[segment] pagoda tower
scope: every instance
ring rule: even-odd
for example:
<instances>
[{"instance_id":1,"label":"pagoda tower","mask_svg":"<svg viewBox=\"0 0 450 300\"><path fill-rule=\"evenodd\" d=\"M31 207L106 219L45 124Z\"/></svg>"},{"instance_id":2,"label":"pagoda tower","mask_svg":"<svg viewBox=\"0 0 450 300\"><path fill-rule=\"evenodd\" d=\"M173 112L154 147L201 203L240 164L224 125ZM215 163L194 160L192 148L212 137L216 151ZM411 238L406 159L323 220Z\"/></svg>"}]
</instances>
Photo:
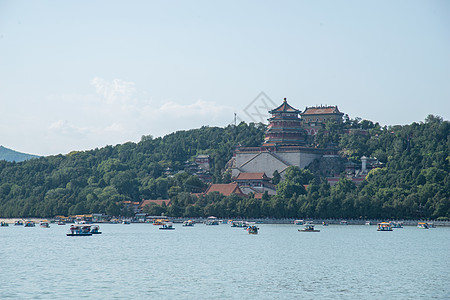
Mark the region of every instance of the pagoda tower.
<instances>
[{"instance_id":1,"label":"pagoda tower","mask_svg":"<svg viewBox=\"0 0 450 300\"><path fill-rule=\"evenodd\" d=\"M270 123L266 131L263 147L272 146L297 146L305 144L306 132L301 126L301 120L299 117L300 111L294 108L288 104L285 97L283 103L278 107L268 112L273 116L268 120Z\"/></svg>"}]
</instances>

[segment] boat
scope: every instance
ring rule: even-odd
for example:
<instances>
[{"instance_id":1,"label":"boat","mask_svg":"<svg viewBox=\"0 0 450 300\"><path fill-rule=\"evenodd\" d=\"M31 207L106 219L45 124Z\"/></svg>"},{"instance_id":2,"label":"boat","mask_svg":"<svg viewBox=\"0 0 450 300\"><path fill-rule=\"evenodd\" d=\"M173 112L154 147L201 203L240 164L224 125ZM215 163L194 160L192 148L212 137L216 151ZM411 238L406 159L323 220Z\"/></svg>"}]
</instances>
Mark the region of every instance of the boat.
<instances>
[{"instance_id":1,"label":"boat","mask_svg":"<svg viewBox=\"0 0 450 300\"><path fill-rule=\"evenodd\" d=\"M303 229L298 229L299 232L320 232L320 230L317 230L315 229L313 224L305 224Z\"/></svg>"},{"instance_id":2,"label":"boat","mask_svg":"<svg viewBox=\"0 0 450 300\"><path fill-rule=\"evenodd\" d=\"M130 221L126 220L124 220L123 219L122 224L131 224Z\"/></svg>"},{"instance_id":3,"label":"boat","mask_svg":"<svg viewBox=\"0 0 450 300\"><path fill-rule=\"evenodd\" d=\"M0 227L8 227L9 225L9 224L3 221L1 222L0 223Z\"/></svg>"},{"instance_id":4,"label":"boat","mask_svg":"<svg viewBox=\"0 0 450 300\"><path fill-rule=\"evenodd\" d=\"M25 221L24 226L25 227L35 227L35 223L33 221L27 220L29 221Z\"/></svg>"},{"instance_id":5,"label":"boat","mask_svg":"<svg viewBox=\"0 0 450 300\"><path fill-rule=\"evenodd\" d=\"M231 227L246 228L249 226L245 223L247 222L241 221L233 221Z\"/></svg>"},{"instance_id":6,"label":"boat","mask_svg":"<svg viewBox=\"0 0 450 300\"><path fill-rule=\"evenodd\" d=\"M101 234L103 233L98 230L100 229L99 225L91 225L90 233L93 234Z\"/></svg>"},{"instance_id":7,"label":"boat","mask_svg":"<svg viewBox=\"0 0 450 300\"><path fill-rule=\"evenodd\" d=\"M322 222L323 227L324 226L328 226L329 225L328 222L324 222L326 221Z\"/></svg>"},{"instance_id":8,"label":"boat","mask_svg":"<svg viewBox=\"0 0 450 300\"><path fill-rule=\"evenodd\" d=\"M219 221L216 217L212 216L208 217L205 223L205 225L219 225Z\"/></svg>"},{"instance_id":9,"label":"boat","mask_svg":"<svg viewBox=\"0 0 450 300\"><path fill-rule=\"evenodd\" d=\"M378 223L377 230L378 231L393 231L391 224L392 223L386 222L380 222L382 223Z\"/></svg>"},{"instance_id":10,"label":"boat","mask_svg":"<svg viewBox=\"0 0 450 300\"><path fill-rule=\"evenodd\" d=\"M392 229L393 228L403 228L403 223L401 222L391 222Z\"/></svg>"},{"instance_id":11,"label":"boat","mask_svg":"<svg viewBox=\"0 0 450 300\"><path fill-rule=\"evenodd\" d=\"M21 220L16 220L14 224L16 226L23 226L23 221Z\"/></svg>"},{"instance_id":12,"label":"boat","mask_svg":"<svg viewBox=\"0 0 450 300\"><path fill-rule=\"evenodd\" d=\"M259 228L255 225L249 225L246 230L247 230L248 234L258 234Z\"/></svg>"},{"instance_id":13,"label":"boat","mask_svg":"<svg viewBox=\"0 0 450 300\"><path fill-rule=\"evenodd\" d=\"M67 224L63 221L58 221L57 225L64 225Z\"/></svg>"},{"instance_id":14,"label":"boat","mask_svg":"<svg viewBox=\"0 0 450 300\"><path fill-rule=\"evenodd\" d=\"M342 220L341 222L340 220L340 225L348 225L348 222L344 220Z\"/></svg>"},{"instance_id":15,"label":"boat","mask_svg":"<svg viewBox=\"0 0 450 300\"><path fill-rule=\"evenodd\" d=\"M371 221L367 221L366 220L365 225L371 225Z\"/></svg>"},{"instance_id":16,"label":"boat","mask_svg":"<svg viewBox=\"0 0 450 300\"><path fill-rule=\"evenodd\" d=\"M304 221L302 220L295 220L294 223L296 225L303 225L304 223Z\"/></svg>"},{"instance_id":17,"label":"boat","mask_svg":"<svg viewBox=\"0 0 450 300\"><path fill-rule=\"evenodd\" d=\"M160 218L158 219L157 219L153 221L153 225L159 225L159 226L163 225L168 222L169 222L169 219L167 218Z\"/></svg>"},{"instance_id":18,"label":"boat","mask_svg":"<svg viewBox=\"0 0 450 300\"><path fill-rule=\"evenodd\" d=\"M418 228L423 229L428 229L430 228L428 224L429 223L423 222L419 222L418 224Z\"/></svg>"},{"instance_id":19,"label":"boat","mask_svg":"<svg viewBox=\"0 0 450 300\"><path fill-rule=\"evenodd\" d=\"M186 227L190 227L194 226L194 222L191 220L186 220L188 221L184 221L182 226Z\"/></svg>"},{"instance_id":20,"label":"boat","mask_svg":"<svg viewBox=\"0 0 450 300\"><path fill-rule=\"evenodd\" d=\"M39 227L46 228L50 228L49 222L46 220L42 220L39 225L41 226Z\"/></svg>"},{"instance_id":21,"label":"boat","mask_svg":"<svg viewBox=\"0 0 450 300\"><path fill-rule=\"evenodd\" d=\"M68 236L92 236L91 229L91 225L83 224L72 224L69 229L69 233L65 234Z\"/></svg>"},{"instance_id":22,"label":"boat","mask_svg":"<svg viewBox=\"0 0 450 300\"><path fill-rule=\"evenodd\" d=\"M172 230L176 229L174 228L172 223L168 222L170 223L166 223L162 225L159 229L162 230Z\"/></svg>"},{"instance_id":23,"label":"boat","mask_svg":"<svg viewBox=\"0 0 450 300\"><path fill-rule=\"evenodd\" d=\"M433 223L427 223L429 228L436 228L436 225Z\"/></svg>"}]
</instances>

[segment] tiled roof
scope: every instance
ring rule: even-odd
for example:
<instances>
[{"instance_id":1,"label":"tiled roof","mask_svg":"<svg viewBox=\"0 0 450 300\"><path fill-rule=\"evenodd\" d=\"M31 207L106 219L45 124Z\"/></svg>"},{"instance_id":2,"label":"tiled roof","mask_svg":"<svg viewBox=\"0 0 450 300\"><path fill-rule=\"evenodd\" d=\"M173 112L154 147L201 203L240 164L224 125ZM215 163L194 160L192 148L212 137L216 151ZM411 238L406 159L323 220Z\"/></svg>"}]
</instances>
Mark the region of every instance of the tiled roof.
<instances>
[{"instance_id":1,"label":"tiled roof","mask_svg":"<svg viewBox=\"0 0 450 300\"><path fill-rule=\"evenodd\" d=\"M168 200L143 200L140 205L139 207L142 208L145 206L151 204L149 203L154 203L161 206L164 202L166 206L170 206L170 201L171 203L170 199Z\"/></svg>"},{"instance_id":2,"label":"tiled roof","mask_svg":"<svg viewBox=\"0 0 450 300\"><path fill-rule=\"evenodd\" d=\"M240 172L236 179L237 180L255 180L264 179L268 179L268 178L264 172L256 173L246 173Z\"/></svg>"},{"instance_id":3,"label":"tiled roof","mask_svg":"<svg viewBox=\"0 0 450 300\"><path fill-rule=\"evenodd\" d=\"M232 194L243 195L244 195L237 184L235 183L232 183L228 184L211 184L205 193L208 194L212 192L218 192L224 195L224 196L228 196Z\"/></svg>"},{"instance_id":4,"label":"tiled roof","mask_svg":"<svg viewBox=\"0 0 450 300\"><path fill-rule=\"evenodd\" d=\"M307 107L303 113L300 114L303 115L311 115L332 114L344 114L339 111L337 106L328 106L324 107L318 106L320 107Z\"/></svg>"},{"instance_id":5,"label":"tiled roof","mask_svg":"<svg viewBox=\"0 0 450 300\"><path fill-rule=\"evenodd\" d=\"M286 98L284 98L284 100L282 104L278 107L270 111L270 113L279 112L295 112L299 113L299 110L298 110L294 108L288 104Z\"/></svg>"}]
</instances>

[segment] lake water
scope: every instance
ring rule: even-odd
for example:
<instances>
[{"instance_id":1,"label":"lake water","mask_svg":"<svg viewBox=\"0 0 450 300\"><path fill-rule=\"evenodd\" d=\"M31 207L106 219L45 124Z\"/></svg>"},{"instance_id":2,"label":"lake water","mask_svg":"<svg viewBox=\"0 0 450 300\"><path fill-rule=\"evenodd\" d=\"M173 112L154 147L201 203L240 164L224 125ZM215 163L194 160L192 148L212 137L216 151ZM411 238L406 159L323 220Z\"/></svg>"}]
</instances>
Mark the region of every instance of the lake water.
<instances>
[{"instance_id":1,"label":"lake water","mask_svg":"<svg viewBox=\"0 0 450 300\"><path fill-rule=\"evenodd\" d=\"M450 299L450 228L422 229L407 227L389 232L376 232L376 226L353 226L331 225L327 227L315 226L322 231L318 233L303 233L296 231L301 226L260 224L260 234L250 236L245 230L227 225L211 226L197 224L193 227L184 227L175 223L175 230L163 231L150 224L103 224L100 229L104 234L87 237L66 237L69 225L61 226L52 224L50 229L12 226L0 228L0 299L215 299Z\"/></svg>"}]
</instances>

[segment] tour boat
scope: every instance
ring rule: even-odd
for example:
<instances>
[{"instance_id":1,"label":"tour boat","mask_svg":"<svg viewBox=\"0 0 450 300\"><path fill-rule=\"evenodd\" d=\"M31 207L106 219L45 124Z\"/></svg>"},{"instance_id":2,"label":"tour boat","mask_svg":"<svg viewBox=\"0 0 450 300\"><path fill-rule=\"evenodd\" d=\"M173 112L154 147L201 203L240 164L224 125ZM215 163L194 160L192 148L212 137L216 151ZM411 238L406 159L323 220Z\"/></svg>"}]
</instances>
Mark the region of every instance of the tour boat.
<instances>
[{"instance_id":1,"label":"tour boat","mask_svg":"<svg viewBox=\"0 0 450 300\"><path fill-rule=\"evenodd\" d=\"M166 223L164 224L158 229L163 230L172 230L176 229L174 228L172 223Z\"/></svg>"},{"instance_id":2,"label":"tour boat","mask_svg":"<svg viewBox=\"0 0 450 300\"><path fill-rule=\"evenodd\" d=\"M101 234L103 233L99 231L100 227L99 229L99 225L91 225L91 228L90 233L93 234Z\"/></svg>"},{"instance_id":3,"label":"tour boat","mask_svg":"<svg viewBox=\"0 0 450 300\"><path fill-rule=\"evenodd\" d=\"M305 224L303 229L298 229L299 232L320 232L320 230L318 230L314 229L314 225L312 224Z\"/></svg>"},{"instance_id":4,"label":"tour boat","mask_svg":"<svg viewBox=\"0 0 450 300\"><path fill-rule=\"evenodd\" d=\"M418 228L425 229L429 229L429 227L428 223L424 222L419 222L418 224Z\"/></svg>"},{"instance_id":5,"label":"tour boat","mask_svg":"<svg viewBox=\"0 0 450 300\"><path fill-rule=\"evenodd\" d=\"M15 221L14 225L17 226L23 226L23 221L22 220L18 220L16 221Z\"/></svg>"},{"instance_id":6,"label":"tour boat","mask_svg":"<svg viewBox=\"0 0 450 300\"><path fill-rule=\"evenodd\" d=\"M42 220L40 223L40 227L45 228L50 228L49 222L46 220Z\"/></svg>"},{"instance_id":7,"label":"tour boat","mask_svg":"<svg viewBox=\"0 0 450 300\"><path fill-rule=\"evenodd\" d=\"M247 230L248 234L258 234L258 232L259 228L255 225L249 225L246 230Z\"/></svg>"},{"instance_id":8,"label":"tour boat","mask_svg":"<svg viewBox=\"0 0 450 300\"><path fill-rule=\"evenodd\" d=\"M71 225L69 229L69 233L65 234L68 236L92 236L91 230L91 226L86 224L73 224L75 225Z\"/></svg>"},{"instance_id":9,"label":"tour boat","mask_svg":"<svg viewBox=\"0 0 450 300\"><path fill-rule=\"evenodd\" d=\"M294 223L296 225L303 225L304 223L304 221L302 220L295 220Z\"/></svg>"},{"instance_id":10,"label":"tour boat","mask_svg":"<svg viewBox=\"0 0 450 300\"><path fill-rule=\"evenodd\" d=\"M392 223L386 222L380 222L382 223L378 223L377 231L393 231L391 224Z\"/></svg>"},{"instance_id":11,"label":"tour boat","mask_svg":"<svg viewBox=\"0 0 450 300\"><path fill-rule=\"evenodd\" d=\"M212 216L208 217L205 223L205 225L219 225L219 221L216 217Z\"/></svg>"},{"instance_id":12,"label":"tour boat","mask_svg":"<svg viewBox=\"0 0 450 300\"><path fill-rule=\"evenodd\" d=\"M24 227L35 227L35 223L32 221L28 221L30 220L26 221L25 220Z\"/></svg>"},{"instance_id":13,"label":"tour boat","mask_svg":"<svg viewBox=\"0 0 450 300\"><path fill-rule=\"evenodd\" d=\"M163 225L167 222L169 222L169 219L167 218L159 218L161 219L157 219L153 221L153 225L159 225L159 226Z\"/></svg>"},{"instance_id":14,"label":"tour boat","mask_svg":"<svg viewBox=\"0 0 450 300\"><path fill-rule=\"evenodd\" d=\"M9 224L3 221L0 223L0 227L5 227L9 226Z\"/></svg>"},{"instance_id":15,"label":"tour boat","mask_svg":"<svg viewBox=\"0 0 450 300\"><path fill-rule=\"evenodd\" d=\"M233 221L231 227L247 228L248 227L246 223L247 222L242 221Z\"/></svg>"},{"instance_id":16,"label":"tour boat","mask_svg":"<svg viewBox=\"0 0 450 300\"><path fill-rule=\"evenodd\" d=\"M403 228L403 223L401 222L391 222L392 229L393 228Z\"/></svg>"},{"instance_id":17,"label":"tour boat","mask_svg":"<svg viewBox=\"0 0 450 300\"><path fill-rule=\"evenodd\" d=\"M340 220L340 225L348 225L348 222L344 220L342 220L341 222Z\"/></svg>"},{"instance_id":18,"label":"tour boat","mask_svg":"<svg viewBox=\"0 0 450 300\"><path fill-rule=\"evenodd\" d=\"M194 226L194 224L192 220L186 220L188 221L184 221L182 226L186 227L190 227Z\"/></svg>"}]
</instances>

